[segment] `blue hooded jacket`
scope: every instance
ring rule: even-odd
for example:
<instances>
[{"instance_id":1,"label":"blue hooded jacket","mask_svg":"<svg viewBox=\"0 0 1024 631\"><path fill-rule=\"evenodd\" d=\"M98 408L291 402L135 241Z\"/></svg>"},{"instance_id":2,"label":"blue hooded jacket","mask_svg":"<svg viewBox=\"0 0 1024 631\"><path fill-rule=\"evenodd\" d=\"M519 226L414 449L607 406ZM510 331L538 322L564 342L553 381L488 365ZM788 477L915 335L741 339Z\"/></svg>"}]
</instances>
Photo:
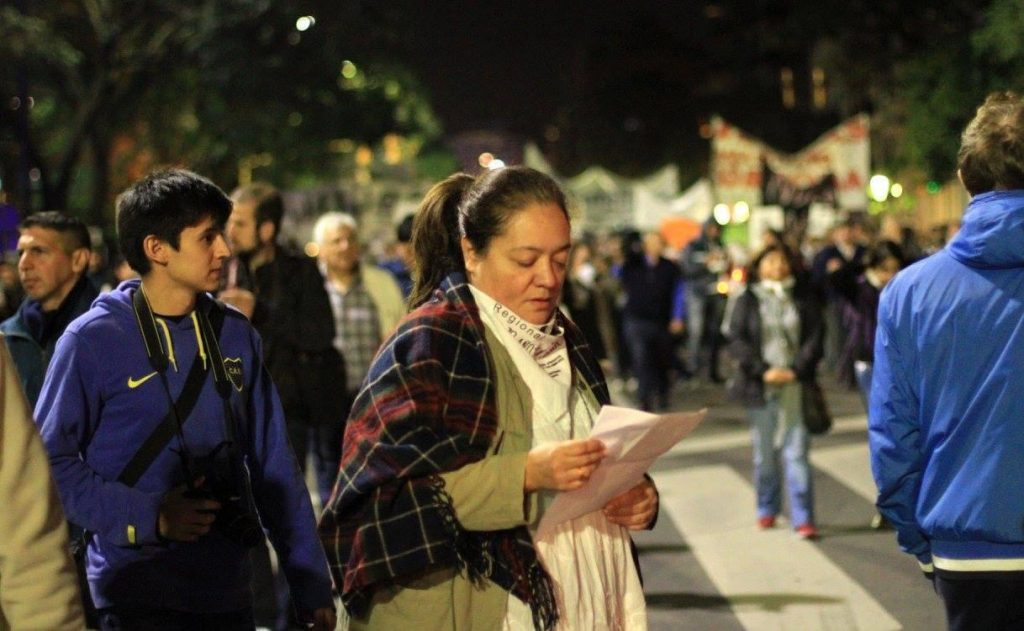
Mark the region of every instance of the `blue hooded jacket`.
<instances>
[{"instance_id":1,"label":"blue hooded jacket","mask_svg":"<svg viewBox=\"0 0 1024 631\"><path fill-rule=\"evenodd\" d=\"M916 556L925 571L953 572L1024 571L1024 299L1024 190L988 192L974 197L965 212L961 230L946 249L902 271L883 291L879 308L874 370L869 409L869 437L872 469L879 489L878 508L896 526L900 548Z\"/></svg>"},{"instance_id":2,"label":"blue hooded jacket","mask_svg":"<svg viewBox=\"0 0 1024 631\"><path fill-rule=\"evenodd\" d=\"M178 437L172 438L133 487L116 481L123 469L170 408L160 379L149 363L131 302L140 282L133 279L97 299L89 311L71 323L59 341L35 411L67 518L93 533L87 552L87 574L96 607L141 606L199 613L231 612L252 606L248 550L225 537L216 528L195 543L166 542L157 535L159 503L169 490L185 482ZM331 582L324 552L318 539L310 498L288 442L280 400L263 364L260 338L242 314L228 308L218 341L226 364L231 366L235 388L230 401L237 421L236 433L250 476L259 517L279 556L299 612L332 607ZM157 317L158 332L171 360L166 373L171 395L177 399L193 361L209 361L193 315L174 319ZM182 426L187 452L198 458L209 454L225 440L223 404L209 370L196 404ZM215 308L209 296L201 295L196 309Z\"/></svg>"}]
</instances>

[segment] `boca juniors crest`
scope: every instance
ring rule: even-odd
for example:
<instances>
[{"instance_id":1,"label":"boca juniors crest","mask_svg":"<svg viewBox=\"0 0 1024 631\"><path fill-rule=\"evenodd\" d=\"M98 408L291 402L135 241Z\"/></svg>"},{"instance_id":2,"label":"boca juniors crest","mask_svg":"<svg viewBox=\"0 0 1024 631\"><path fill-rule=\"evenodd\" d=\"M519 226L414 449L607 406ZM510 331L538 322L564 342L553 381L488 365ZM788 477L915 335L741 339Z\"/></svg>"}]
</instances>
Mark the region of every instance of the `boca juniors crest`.
<instances>
[{"instance_id":1,"label":"boca juniors crest","mask_svg":"<svg viewBox=\"0 0 1024 631\"><path fill-rule=\"evenodd\" d=\"M225 358L223 359L226 374L237 391L241 392L244 384L244 378L241 358Z\"/></svg>"}]
</instances>

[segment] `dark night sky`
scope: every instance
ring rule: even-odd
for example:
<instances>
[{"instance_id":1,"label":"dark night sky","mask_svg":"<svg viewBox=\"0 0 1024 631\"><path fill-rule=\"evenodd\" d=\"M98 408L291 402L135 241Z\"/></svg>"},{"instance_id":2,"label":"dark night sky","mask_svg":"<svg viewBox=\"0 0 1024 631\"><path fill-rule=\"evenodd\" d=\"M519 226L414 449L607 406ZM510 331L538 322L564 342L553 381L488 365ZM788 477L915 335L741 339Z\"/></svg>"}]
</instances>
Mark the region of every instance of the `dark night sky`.
<instances>
[{"instance_id":1,"label":"dark night sky","mask_svg":"<svg viewBox=\"0 0 1024 631\"><path fill-rule=\"evenodd\" d=\"M698 136L699 123L717 112L787 150L797 150L839 120L834 112L783 111L778 84L778 67L807 65L811 37L787 37L791 3L662 1L611 2L602 0L587 3L496 0L484 3L458 2L423 2L412 24L409 60L429 90L447 132L494 128L539 141L556 162L571 171L597 159L620 171L642 172L662 165L666 160L700 162L708 144ZM559 130L559 142L545 143L542 136L553 127Z\"/></svg>"}]
</instances>

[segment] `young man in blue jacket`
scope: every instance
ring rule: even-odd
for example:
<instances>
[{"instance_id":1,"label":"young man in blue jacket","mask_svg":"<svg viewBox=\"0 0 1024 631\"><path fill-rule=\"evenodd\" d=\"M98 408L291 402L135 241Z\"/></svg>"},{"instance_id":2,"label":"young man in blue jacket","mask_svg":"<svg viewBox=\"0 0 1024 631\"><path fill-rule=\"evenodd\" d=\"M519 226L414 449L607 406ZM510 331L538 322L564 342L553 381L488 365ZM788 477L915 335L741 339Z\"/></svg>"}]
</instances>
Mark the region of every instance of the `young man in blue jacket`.
<instances>
[{"instance_id":1,"label":"young man in blue jacket","mask_svg":"<svg viewBox=\"0 0 1024 631\"><path fill-rule=\"evenodd\" d=\"M260 338L243 315L214 302L207 292L217 290L221 266L230 253L222 231L232 203L216 185L189 171L175 170L153 174L131 186L118 200L118 240L123 253L142 278L101 297L87 313L73 322L59 342L35 412L68 518L93 533L87 550L87 576L103 629L250 629L254 628L248 544L228 517L246 516L258 538L261 525L275 547L292 588L298 613L317 630L333 629L335 617L326 558L317 537L310 499L288 442L279 397L263 364Z\"/></svg>"},{"instance_id":2,"label":"young man in blue jacket","mask_svg":"<svg viewBox=\"0 0 1024 631\"><path fill-rule=\"evenodd\" d=\"M1014 93L991 94L963 133L958 159L959 176L972 198L964 214L961 232L943 250L899 273L881 294L875 345L875 360L869 412L869 435L873 473L879 488L878 509L896 527L901 548L916 557L945 603L950 629L1024 629L1024 424L1020 421L1024 395L1024 141L1024 100Z\"/></svg>"}]
</instances>

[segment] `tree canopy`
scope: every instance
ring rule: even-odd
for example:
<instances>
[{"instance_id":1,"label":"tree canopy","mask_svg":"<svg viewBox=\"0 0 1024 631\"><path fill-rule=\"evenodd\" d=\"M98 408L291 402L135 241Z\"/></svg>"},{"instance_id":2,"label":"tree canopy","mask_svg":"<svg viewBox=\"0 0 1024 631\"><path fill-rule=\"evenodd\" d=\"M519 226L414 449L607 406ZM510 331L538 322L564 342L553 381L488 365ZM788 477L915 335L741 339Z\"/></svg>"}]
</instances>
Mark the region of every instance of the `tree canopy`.
<instances>
[{"instance_id":1,"label":"tree canopy","mask_svg":"<svg viewBox=\"0 0 1024 631\"><path fill-rule=\"evenodd\" d=\"M311 175L329 179L339 156L361 145L372 145L391 133L412 137L418 147L438 141L441 129L417 79L394 59L398 12L361 3L325 3L310 20L305 2L260 0L198 0L187 4L171 0L81 0L77 2L27 2L0 10L0 55L8 62L0 66L0 92L11 95L0 120L0 175L25 207L79 210L96 222L110 214L111 193L156 165L171 164L196 168L228 187L252 171L286 186Z\"/></svg>"}]
</instances>

